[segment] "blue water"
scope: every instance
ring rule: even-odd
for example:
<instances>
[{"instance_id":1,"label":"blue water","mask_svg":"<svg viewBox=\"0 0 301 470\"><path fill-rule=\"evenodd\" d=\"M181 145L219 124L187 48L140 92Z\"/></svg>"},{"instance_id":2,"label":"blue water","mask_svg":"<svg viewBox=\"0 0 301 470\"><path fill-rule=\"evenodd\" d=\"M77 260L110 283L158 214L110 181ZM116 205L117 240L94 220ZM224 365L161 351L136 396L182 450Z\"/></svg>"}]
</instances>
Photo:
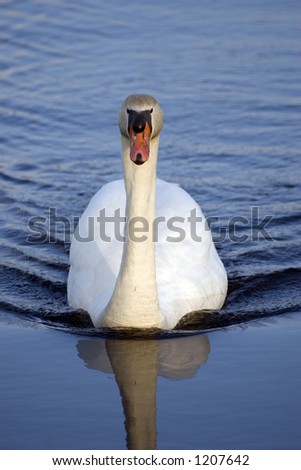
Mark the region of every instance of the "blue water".
<instances>
[{"instance_id":1,"label":"blue water","mask_svg":"<svg viewBox=\"0 0 301 470\"><path fill-rule=\"evenodd\" d=\"M58 331L70 332L76 338L104 341L118 341L111 333L95 331L86 315L74 312L67 306L66 293L69 242L74 223L94 193L105 183L122 176L117 118L121 101L132 92L144 92L156 96L164 111L165 123L160 146L158 173L161 178L179 183L199 202L206 216L212 220L211 226L216 245L229 275L229 294L224 309L213 314L201 314L191 325L181 325L173 335L164 333L154 344L182 339L184 354L196 333L209 332L238 324L249 325L251 320L280 321L289 343L291 318L298 318L301 310L300 281L300 234L297 227L300 222L301 66L300 53L301 7L297 0L286 1L270 0L248 2L232 0L226 3L192 0L143 3L139 2L59 1L7 1L0 3L0 164L1 315L4 338L7 323L15 325L18 345L24 324L33 329L35 338L41 328L53 329L46 340L64 343L68 336ZM273 421L269 413L263 439L239 421L238 434L246 438L236 444L249 449L261 442L264 447L296 448L296 423L289 421L280 438L273 438ZM27 439L15 423L15 438L6 438L1 447L40 448L48 442L36 436L28 420ZM196 414L198 382L192 379L188 392L191 405L187 436L192 436L201 418ZM47 237L41 242L29 243L30 221L38 219ZM114 448L124 445L124 441L115 437L124 427L121 419L101 445ZM8 397L7 388L13 387L14 378L10 371L4 378L5 387L1 394L2 403L15 409L15 402ZM67 448L88 448L91 436L86 429L84 441L78 441L71 428ZM205 421L212 439L205 440L205 447L231 445L225 441L215 441L206 417ZM174 436L173 447L193 448L198 443L192 439L184 443ZM276 406L280 420L291 419L287 407ZM293 378L296 371L288 357L282 363ZM265 358L268 364L273 363L274 349L268 346ZM239 328L232 346L239 355ZM173 430L180 426L182 414L175 414ZM273 333L280 330L264 328L273 345ZM172 441L159 439L158 447L170 446ZM40 356L32 342L32 359ZM55 439L49 447L60 448L60 441ZM1 350L4 355L9 344L4 341ZM34 407L27 411L34 422ZM158 390L158 397L164 399L164 390ZM244 367L237 358L237 371ZM298 342L289 351L295 355ZM249 344L249 353L253 355L252 340ZM53 225L49 213L56 214ZM269 221L263 230L259 223ZM113 368L119 389L118 374ZM57 375L58 384L64 373ZM212 375L219 373L213 366ZM22 406L22 397L16 401ZM24 374L23 385L28 383Z\"/></svg>"}]
</instances>

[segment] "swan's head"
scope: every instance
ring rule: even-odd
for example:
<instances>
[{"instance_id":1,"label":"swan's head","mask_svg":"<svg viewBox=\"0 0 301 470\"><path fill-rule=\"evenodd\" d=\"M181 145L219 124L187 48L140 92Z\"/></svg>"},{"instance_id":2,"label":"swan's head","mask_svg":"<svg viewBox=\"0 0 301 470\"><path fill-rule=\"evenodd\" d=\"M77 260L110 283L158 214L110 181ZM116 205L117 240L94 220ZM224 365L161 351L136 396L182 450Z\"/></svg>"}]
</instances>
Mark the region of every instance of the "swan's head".
<instances>
[{"instance_id":1,"label":"swan's head","mask_svg":"<svg viewBox=\"0 0 301 470\"><path fill-rule=\"evenodd\" d=\"M130 154L129 157L136 165L141 165L148 160L150 152L150 141L159 134L163 126L163 113L157 101L152 96L140 94L135 94L129 96L122 104L119 117L119 126L121 134L125 137L129 139Z\"/></svg>"}]
</instances>

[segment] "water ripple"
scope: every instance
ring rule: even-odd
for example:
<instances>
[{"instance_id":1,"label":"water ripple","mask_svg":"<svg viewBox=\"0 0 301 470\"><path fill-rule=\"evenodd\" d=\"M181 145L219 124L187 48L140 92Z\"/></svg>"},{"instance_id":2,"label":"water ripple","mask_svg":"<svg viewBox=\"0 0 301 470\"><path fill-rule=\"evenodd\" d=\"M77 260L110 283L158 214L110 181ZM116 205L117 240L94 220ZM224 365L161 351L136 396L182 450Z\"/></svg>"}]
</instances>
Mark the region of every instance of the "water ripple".
<instances>
[{"instance_id":1,"label":"water ripple","mask_svg":"<svg viewBox=\"0 0 301 470\"><path fill-rule=\"evenodd\" d=\"M29 2L6 1L1 5L0 32L1 55L0 70L0 111L2 130L0 139L1 271L1 309L16 319L20 317L66 331L94 335L111 336L108 330L94 330L87 315L68 308L66 297L69 239L73 228L71 223L66 235L59 226L57 233L40 243L28 243L30 217L48 217L50 208L71 221L82 212L91 197L104 183L122 176L117 118L120 102L129 92L144 91L153 94L159 99L165 112L165 126L161 141L158 172L160 177L179 183L200 203L207 217L214 216L219 220L212 230L229 275L229 296L221 312L198 312L182 321L174 333L147 332L151 336L189 334L288 312L300 312L300 259L297 226L300 222L300 161L301 135L299 122L300 106L300 54L298 2L292 0L289 10L283 2L230 2L227 11L207 1L201 15L198 2L191 0L191 7L176 1L177 21L169 5L125 4L120 0L100 6L96 0L67 2ZM260 209L260 217L273 216L268 228L272 239L252 239L251 209L254 205ZM229 222L234 217L244 217L245 225L229 229ZM249 236L244 244L232 239L235 234ZM222 227L228 232L225 240L218 239ZM141 26L138 39L134 16ZM127 331L119 331L118 335L127 336Z\"/></svg>"}]
</instances>

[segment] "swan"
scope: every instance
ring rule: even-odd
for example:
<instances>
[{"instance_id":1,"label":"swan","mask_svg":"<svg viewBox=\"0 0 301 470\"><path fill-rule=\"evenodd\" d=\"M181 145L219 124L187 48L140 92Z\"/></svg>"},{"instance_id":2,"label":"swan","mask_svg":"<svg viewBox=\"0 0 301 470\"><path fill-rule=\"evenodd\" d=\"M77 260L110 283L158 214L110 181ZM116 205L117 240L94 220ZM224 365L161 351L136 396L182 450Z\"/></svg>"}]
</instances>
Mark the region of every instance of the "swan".
<instances>
[{"instance_id":1,"label":"swan","mask_svg":"<svg viewBox=\"0 0 301 470\"><path fill-rule=\"evenodd\" d=\"M210 230L199 206L190 195L177 185L156 178L157 159L160 133L163 126L163 114L158 102L149 95L135 94L126 98L121 107L119 117L124 179L111 182L102 187L93 197L80 219L72 239L70 250L70 266L67 285L69 306L88 312L95 327L124 327L173 329L184 315L197 310L214 310L222 308L227 292L227 274L215 248Z\"/></svg>"}]
</instances>

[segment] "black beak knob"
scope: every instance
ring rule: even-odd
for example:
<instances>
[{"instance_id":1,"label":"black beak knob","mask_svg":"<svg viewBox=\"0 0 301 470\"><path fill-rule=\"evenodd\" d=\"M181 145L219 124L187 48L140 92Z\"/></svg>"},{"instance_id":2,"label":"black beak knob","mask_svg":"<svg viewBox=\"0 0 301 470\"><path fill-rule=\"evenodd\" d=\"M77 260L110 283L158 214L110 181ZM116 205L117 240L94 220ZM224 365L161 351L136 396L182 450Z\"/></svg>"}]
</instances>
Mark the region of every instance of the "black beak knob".
<instances>
[{"instance_id":1,"label":"black beak knob","mask_svg":"<svg viewBox=\"0 0 301 470\"><path fill-rule=\"evenodd\" d=\"M131 128L134 133L138 134L143 132L147 123L149 124L150 128L152 128L151 121L151 112L149 111L145 111L139 112L131 110L128 110L129 117L128 122L128 131L129 133Z\"/></svg>"}]
</instances>

